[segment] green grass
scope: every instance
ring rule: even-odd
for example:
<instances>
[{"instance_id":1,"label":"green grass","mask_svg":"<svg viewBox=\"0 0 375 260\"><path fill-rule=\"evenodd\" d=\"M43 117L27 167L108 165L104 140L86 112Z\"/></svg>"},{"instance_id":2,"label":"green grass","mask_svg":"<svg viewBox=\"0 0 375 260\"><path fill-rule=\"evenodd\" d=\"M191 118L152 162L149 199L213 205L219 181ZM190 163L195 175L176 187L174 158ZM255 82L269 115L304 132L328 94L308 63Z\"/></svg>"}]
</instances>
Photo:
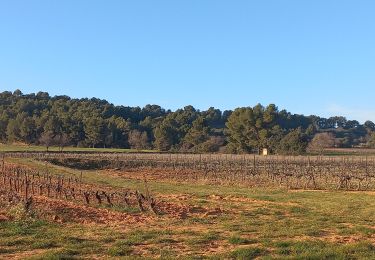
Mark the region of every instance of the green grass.
<instances>
[{"instance_id":1,"label":"green grass","mask_svg":"<svg viewBox=\"0 0 375 260\"><path fill-rule=\"evenodd\" d=\"M255 247L249 247L247 248L242 248L234 250L230 255L232 258L244 260L251 259L264 255L266 252L264 249Z\"/></svg>"},{"instance_id":2,"label":"green grass","mask_svg":"<svg viewBox=\"0 0 375 260\"><path fill-rule=\"evenodd\" d=\"M0 250L3 246L8 251L3 253L17 253L38 252L43 251L30 259L69 259L76 256L95 255L103 255L103 253L106 249L105 244L96 238L89 237L90 232L94 232L98 235L104 235L110 230L97 230L90 228L81 227L75 224L59 225L43 221L27 221L23 222L6 222L0 224L0 236L3 238L0 243Z\"/></svg>"},{"instance_id":3,"label":"green grass","mask_svg":"<svg viewBox=\"0 0 375 260\"><path fill-rule=\"evenodd\" d=\"M109 148L91 148L71 147L64 147L62 152L97 152L104 153L102 152L122 153L143 152L156 152L158 151L152 150L139 150L131 149ZM0 144L0 152L44 152L46 151L46 147L42 146L31 145L9 144ZM49 147L49 151L53 152L57 152L60 151L59 147Z\"/></svg>"},{"instance_id":4,"label":"green grass","mask_svg":"<svg viewBox=\"0 0 375 260\"><path fill-rule=\"evenodd\" d=\"M111 256L129 256L133 252L132 248L129 245L121 243L117 243L111 247L110 248L108 251L108 254Z\"/></svg>"},{"instance_id":5,"label":"green grass","mask_svg":"<svg viewBox=\"0 0 375 260\"><path fill-rule=\"evenodd\" d=\"M284 257L280 257L282 258L292 257L296 259L373 259L375 256L375 248L372 244L367 242L363 242L355 243L347 245L344 244L340 245L333 244L320 241L286 241L282 242L279 242L275 244L277 254Z\"/></svg>"},{"instance_id":6,"label":"green grass","mask_svg":"<svg viewBox=\"0 0 375 260\"><path fill-rule=\"evenodd\" d=\"M228 240L229 243L235 245L246 245L253 244L257 242L257 240L253 240L245 238L238 236L235 235L235 236L230 237Z\"/></svg>"},{"instance_id":7,"label":"green grass","mask_svg":"<svg viewBox=\"0 0 375 260\"><path fill-rule=\"evenodd\" d=\"M221 239L221 236L219 232L211 231L206 233L205 233L195 237L187 241L189 245L195 247L195 246L199 248L201 246Z\"/></svg>"}]
</instances>

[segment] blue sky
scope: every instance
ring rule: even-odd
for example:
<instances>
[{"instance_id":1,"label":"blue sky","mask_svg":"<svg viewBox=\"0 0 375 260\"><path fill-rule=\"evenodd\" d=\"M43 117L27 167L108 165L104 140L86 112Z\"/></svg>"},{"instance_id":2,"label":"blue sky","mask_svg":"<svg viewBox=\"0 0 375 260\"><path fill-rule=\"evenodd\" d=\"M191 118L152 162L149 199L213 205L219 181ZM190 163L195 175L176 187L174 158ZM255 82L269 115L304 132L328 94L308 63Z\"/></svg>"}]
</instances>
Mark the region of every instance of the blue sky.
<instances>
[{"instance_id":1,"label":"blue sky","mask_svg":"<svg viewBox=\"0 0 375 260\"><path fill-rule=\"evenodd\" d=\"M0 5L0 91L20 89L25 93L41 91L48 91L51 95L64 94L74 97L99 97L119 105L141 106L150 103L173 109L190 104L202 110L214 106L224 110L242 106L273 103L294 113L315 114L323 116L342 115L362 121L368 119L375 120L375 0L316 0L312 1L290 0L227 1L215 0L148 1L140 0L133 1L35 0L1 0Z\"/></svg>"}]
</instances>

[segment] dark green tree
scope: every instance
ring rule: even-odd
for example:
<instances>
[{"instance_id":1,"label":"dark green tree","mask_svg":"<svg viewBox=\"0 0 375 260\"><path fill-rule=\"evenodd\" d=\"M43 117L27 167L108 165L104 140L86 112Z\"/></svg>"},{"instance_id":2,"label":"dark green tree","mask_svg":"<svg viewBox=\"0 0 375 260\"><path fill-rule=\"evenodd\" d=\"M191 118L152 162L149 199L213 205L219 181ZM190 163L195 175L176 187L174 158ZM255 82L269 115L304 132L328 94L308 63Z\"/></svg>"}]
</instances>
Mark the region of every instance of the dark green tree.
<instances>
[{"instance_id":1,"label":"dark green tree","mask_svg":"<svg viewBox=\"0 0 375 260\"><path fill-rule=\"evenodd\" d=\"M92 117L87 120L84 126L84 129L87 142L92 148L100 144L104 144L105 132L105 127L103 119L99 117Z\"/></svg>"},{"instance_id":2,"label":"dark green tree","mask_svg":"<svg viewBox=\"0 0 375 260\"><path fill-rule=\"evenodd\" d=\"M227 124L226 122L229 145L235 152L249 152L263 148L270 148L271 142L272 131L279 131L275 128L277 120L277 109L275 105L270 105L266 108L265 108L259 104L253 108L248 107L246 108L240 108L235 110L228 119Z\"/></svg>"},{"instance_id":3,"label":"dark green tree","mask_svg":"<svg viewBox=\"0 0 375 260\"><path fill-rule=\"evenodd\" d=\"M201 116L202 117L198 117L192 124L192 127L190 128L188 132L185 136L183 140L182 150L185 151L198 152L200 148L198 147L202 144L209 140L209 134L210 130L205 119Z\"/></svg>"},{"instance_id":4,"label":"dark green tree","mask_svg":"<svg viewBox=\"0 0 375 260\"><path fill-rule=\"evenodd\" d=\"M15 119L10 119L7 126L6 133L7 139L9 142L13 142L20 141L21 139L19 124Z\"/></svg>"},{"instance_id":5,"label":"dark green tree","mask_svg":"<svg viewBox=\"0 0 375 260\"><path fill-rule=\"evenodd\" d=\"M36 125L34 119L30 117L25 117L20 126L20 138L26 142L26 143L30 144L36 141Z\"/></svg>"},{"instance_id":6,"label":"dark green tree","mask_svg":"<svg viewBox=\"0 0 375 260\"><path fill-rule=\"evenodd\" d=\"M307 137L303 132L301 128L298 128L291 131L286 135L282 138L277 146L277 153L279 154L292 155L300 155L306 152L307 144L308 146L308 141Z\"/></svg>"},{"instance_id":7,"label":"dark green tree","mask_svg":"<svg viewBox=\"0 0 375 260\"><path fill-rule=\"evenodd\" d=\"M154 131L155 140L154 144L157 149L161 151L167 151L171 149L178 141L178 131L174 125L172 120L164 120Z\"/></svg>"}]
</instances>

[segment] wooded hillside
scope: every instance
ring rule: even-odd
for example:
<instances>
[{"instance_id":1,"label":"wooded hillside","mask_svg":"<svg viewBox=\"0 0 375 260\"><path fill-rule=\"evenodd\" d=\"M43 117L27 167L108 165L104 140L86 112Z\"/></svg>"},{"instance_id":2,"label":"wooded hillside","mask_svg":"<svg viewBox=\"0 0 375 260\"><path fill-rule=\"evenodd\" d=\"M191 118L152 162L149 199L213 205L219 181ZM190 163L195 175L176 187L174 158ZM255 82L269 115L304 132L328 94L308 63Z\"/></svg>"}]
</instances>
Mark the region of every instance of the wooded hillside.
<instances>
[{"instance_id":1,"label":"wooded hillside","mask_svg":"<svg viewBox=\"0 0 375 260\"><path fill-rule=\"evenodd\" d=\"M336 147L373 146L375 142L375 123L368 121L362 125L357 121L338 116L329 118L292 114L284 110L279 111L276 105L272 104L265 107L259 104L253 107L246 107L238 108L233 111L222 111L212 107L205 111L200 111L189 105L175 111L167 110L157 105L147 105L142 108L138 107L116 106L105 100L94 98L73 99L67 96L57 96L51 97L47 92L24 94L19 90L12 92L7 91L0 93L0 142L19 142L49 146L109 147L118 148L155 149L162 151L247 153L255 151L261 148L268 148L272 153L287 154L299 154L305 152L309 143L317 133L327 132L335 140L331 145Z\"/></svg>"}]
</instances>

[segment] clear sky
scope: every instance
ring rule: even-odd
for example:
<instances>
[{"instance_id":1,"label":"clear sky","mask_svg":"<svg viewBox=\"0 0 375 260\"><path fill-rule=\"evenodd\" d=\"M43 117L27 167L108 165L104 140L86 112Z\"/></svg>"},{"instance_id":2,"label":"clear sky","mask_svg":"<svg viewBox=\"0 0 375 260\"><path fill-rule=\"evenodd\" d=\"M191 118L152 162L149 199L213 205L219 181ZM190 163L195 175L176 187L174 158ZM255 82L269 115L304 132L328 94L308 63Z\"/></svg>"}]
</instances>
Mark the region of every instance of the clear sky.
<instances>
[{"instance_id":1,"label":"clear sky","mask_svg":"<svg viewBox=\"0 0 375 260\"><path fill-rule=\"evenodd\" d=\"M25 93L47 91L52 95L64 94L74 97L93 97L103 98L117 105L142 106L149 103L158 104L166 108L175 109L190 104L201 110L213 106L223 109L231 109L241 106L275 103L280 109L286 109L294 113L315 114L322 116L343 115L362 122L366 119L375 120L375 1L371 0L252 0L156 0L118 0L97 1L93 0L0 0L0 91L20 89Z\"/></svg>"}]
</instances>

